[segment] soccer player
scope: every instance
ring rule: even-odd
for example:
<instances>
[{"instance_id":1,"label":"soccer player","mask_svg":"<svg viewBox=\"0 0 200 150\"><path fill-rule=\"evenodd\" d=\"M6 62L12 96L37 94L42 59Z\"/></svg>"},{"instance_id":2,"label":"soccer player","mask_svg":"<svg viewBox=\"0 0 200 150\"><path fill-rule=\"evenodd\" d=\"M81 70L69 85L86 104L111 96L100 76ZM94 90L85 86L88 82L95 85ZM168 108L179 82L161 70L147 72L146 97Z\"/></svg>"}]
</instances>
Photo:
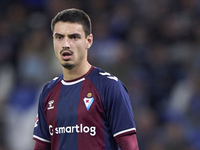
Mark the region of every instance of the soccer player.
<instances>
[{"instance_id":1,"label":"soccer player","mask_svg":"<svg viewBox=\"0 0 200 150\"><path fill-rule=\"evenodd\" d=\"M77 9L67 9L58 13L52 20L51 27L53 34L53 39L55 54L62 67L63 73L48 83L44 86L39 98L38 115L35 124L33 136L35 143L34 150L119 150L138 150L138 144L136 134L136 129L132 110L128 93L126 88L118 78L98 68L91 65L88 61L87 56L88 50L91 46L93 42L93 36L91 32L91 22L89 16L81 10Z\"/></svg>"}]
</instances>

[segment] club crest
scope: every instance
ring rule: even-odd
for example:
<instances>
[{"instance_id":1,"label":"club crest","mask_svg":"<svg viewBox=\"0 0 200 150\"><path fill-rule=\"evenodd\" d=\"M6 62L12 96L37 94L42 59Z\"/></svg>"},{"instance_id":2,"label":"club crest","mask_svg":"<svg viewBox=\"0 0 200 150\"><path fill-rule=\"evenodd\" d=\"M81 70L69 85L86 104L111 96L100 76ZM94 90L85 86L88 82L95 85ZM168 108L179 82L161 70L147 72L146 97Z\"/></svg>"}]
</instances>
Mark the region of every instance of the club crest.
<instances>
[{"instance_id":1,"label":"club crest","mask_svg":"<svg viewBox=\"0 0 200 150\"><path fill-rule=\"evenodd\" d=\"M83 100L85 104L87 110L89 110L94 100L93 96L92 98L92 93L88 93L87 95L88 96L83 99Z\"/></svg>"}]
</instances>

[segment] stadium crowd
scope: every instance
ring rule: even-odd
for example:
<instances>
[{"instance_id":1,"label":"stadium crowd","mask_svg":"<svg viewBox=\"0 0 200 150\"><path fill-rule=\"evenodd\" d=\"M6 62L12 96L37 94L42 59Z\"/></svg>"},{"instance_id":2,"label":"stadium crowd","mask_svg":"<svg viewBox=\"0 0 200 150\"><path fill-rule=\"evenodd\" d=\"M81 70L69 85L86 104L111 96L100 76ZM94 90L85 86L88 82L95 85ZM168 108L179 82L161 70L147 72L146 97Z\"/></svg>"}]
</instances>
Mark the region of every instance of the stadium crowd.
<instances>
[{"instance_id":1,"label":"stadium crowd","mask_svg":"<svg viewBox=\"0 0 200 150\"><path fill-rule=\"evenodd\" d=\"M82 9L91 16L93 27L94 42L89 51L89 59L92 64L105 70L118 77L128 88L135 118L137 129L137 133L140 150L200 150L200 37L200 1L196 0L84 0L0 0L0 136L0 150L31 150L33 146L32 134L37 111L38 95L43 85L61 73L61 69L54 55L50 25L51 19L59 11L64 9L73 7Z\"/></svg>"}]
</instances>

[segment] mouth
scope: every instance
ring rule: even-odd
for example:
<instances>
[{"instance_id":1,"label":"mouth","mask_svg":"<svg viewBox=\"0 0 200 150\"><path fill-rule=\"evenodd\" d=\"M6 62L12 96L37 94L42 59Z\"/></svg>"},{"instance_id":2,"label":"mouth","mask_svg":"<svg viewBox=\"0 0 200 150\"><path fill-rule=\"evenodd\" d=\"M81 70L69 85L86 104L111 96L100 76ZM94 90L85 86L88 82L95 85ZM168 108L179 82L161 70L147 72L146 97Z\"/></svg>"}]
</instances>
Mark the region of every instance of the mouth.
<instances>
[{"instance_id":1,"label":"mouth","mask_svg":"<svg viewBox=\"0 0 200 150\"><path fill-rule=\"evenodd\" d=\"M63 60L69 60L73 54L74 53L70 50L65 51L67 50L63 51L60 52L60 53L62 57Z\"/></svg>"}]
</instances>

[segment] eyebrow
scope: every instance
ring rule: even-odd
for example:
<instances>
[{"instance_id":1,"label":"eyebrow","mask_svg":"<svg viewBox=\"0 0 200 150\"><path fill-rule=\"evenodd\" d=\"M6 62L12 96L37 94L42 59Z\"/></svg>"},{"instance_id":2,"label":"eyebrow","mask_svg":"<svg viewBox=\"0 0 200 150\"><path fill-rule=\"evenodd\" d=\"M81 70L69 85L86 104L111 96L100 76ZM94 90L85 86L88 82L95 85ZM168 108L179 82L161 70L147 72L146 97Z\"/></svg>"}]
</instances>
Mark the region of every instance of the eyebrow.
<instances>
[{"instance_id":1,"label":"eyebrow","mask_svg":"<svg viewBox=\"0 0 200 150\"><path fill-rule=\"evenodd\" d=\"M69 34L68 37L76 37L80 38L81 36L81 34L77 33L72 33L74 34Z\"/></svg>"},{"instance_id":2,"label":"eyebrow","mask_svg":"<svg viewBox=\"0 0 200 150\"><path fill-rule=\"evenodd\" d=\"M55 33L54 32L53 36L65 36L63 34Z\"/></svg>"},{"instance_id":3,"label":"eyebrow","mask_svg":"<svg viewBox=\"0 0 200 150\"><path fill-rule=\"evenodd\" d=\"M81 37L81 34L77 33L72 33L74 34L69 34L66 36L71 37L77 36L75 37ZM52 35L55 36L65 36L63 34L57 33L56 32Z\"/></svg>"}]
</instances>

